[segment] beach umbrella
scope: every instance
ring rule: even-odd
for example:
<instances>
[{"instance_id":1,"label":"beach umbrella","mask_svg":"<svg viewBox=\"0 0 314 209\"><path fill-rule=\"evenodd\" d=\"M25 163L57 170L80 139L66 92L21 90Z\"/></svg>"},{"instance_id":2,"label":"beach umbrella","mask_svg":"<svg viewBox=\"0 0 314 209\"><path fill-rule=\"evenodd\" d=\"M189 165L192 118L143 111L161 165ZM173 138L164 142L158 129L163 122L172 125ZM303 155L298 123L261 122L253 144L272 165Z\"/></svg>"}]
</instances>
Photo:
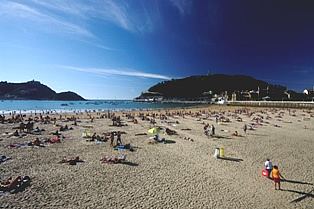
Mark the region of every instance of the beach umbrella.
<instances>
[{"instance_id":1,"label":"beach umbrella","mask_svg":"<svg viewBox=\"0 0 314 209\"><path fill-rule=\"evenodd\" d=\"M152 128L147 131L150 133L155 134L159 133L159 130L156 128Z\"/></svg>"}]
</instances>

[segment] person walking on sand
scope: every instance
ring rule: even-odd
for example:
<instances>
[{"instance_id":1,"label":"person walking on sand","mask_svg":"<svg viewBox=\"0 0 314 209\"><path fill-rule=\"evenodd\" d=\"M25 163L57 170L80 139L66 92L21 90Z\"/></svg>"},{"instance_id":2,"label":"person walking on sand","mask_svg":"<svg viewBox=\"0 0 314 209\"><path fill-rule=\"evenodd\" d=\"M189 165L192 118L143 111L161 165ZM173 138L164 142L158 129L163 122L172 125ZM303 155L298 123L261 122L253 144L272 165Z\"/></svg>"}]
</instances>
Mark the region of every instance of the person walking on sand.
<instances>
[{"instance_id":1,"label":"person walking on sand","mask_svg":"<svg viewBox=\"0 0 314 209\"><path fill-rule=\"evenodd\" d=\"M265 163L265 167L268 173L268 176L266 177L270 178L270 174L273 168L272 163L270 160L271 159L267 159Z\"/></svg>"},{"instance_id":2,"label":"person walking on sand","mask_svg":"<svg viewBox=\"0 0 314 209\"><path fill-rule=\"evenodd\" d=\"M243 128L243 129L246 135L247 128L247 125L245 124Z\"/></svg>"},{"instance_id":3,"label":"person walking on sand","mask_svg":"<svg viewBox=\"0 0 314 209\"><path fill-rule=\"evenodd\" d=\"M284 180L284 178L280 173L278 169L278 166L274 166L273 170L272 171L272 175L274 182L275 189L276 191L276 186L278 182L278 186L279 190L281 190L280 187L280 178L281 176Z\"/></svg>"}]
</instances>

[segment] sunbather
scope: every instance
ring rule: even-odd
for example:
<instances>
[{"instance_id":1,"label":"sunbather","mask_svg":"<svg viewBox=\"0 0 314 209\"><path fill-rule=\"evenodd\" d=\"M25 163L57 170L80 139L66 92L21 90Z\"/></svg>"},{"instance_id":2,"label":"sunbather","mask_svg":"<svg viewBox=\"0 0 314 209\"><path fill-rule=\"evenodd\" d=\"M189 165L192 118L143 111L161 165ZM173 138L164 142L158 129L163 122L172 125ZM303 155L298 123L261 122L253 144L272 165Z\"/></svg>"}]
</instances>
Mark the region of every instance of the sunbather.
<instances>
[{"instance_id":1,"label":"sunbather","mask_svg":"<svg viewBox=\"0 0 314 209\"><path fill-rule=\"evenodd\" d=\"M166 128L166 133L169 135L173 135L177 134L177 132L168 128Z\"/></svg>"},{"instance_id":2,"label":"sunbather","mask_svg":"<svg viewBox=\"0 0 314 209\"><path fill-rule=\"evenodd\" d=\"M26 176L20 177L22 176L17 176L13 181L13 178L11 177L6 180L7 181L1 182L0 187L0 191L7 192L5 191L15 192L19 189L23 189L22 188L29 185L30 183L30 177Z\"/></svg>"},{"instance_id":3,"label":"sunbather","mask_svg":"<svg viewBox=\"0 0 314 209\"><path fill-rule=\"evenodd\" d=\"M9 158L4 155L2 157L1 155L0 162L1 163L2 163L6 161L12 159L10 158Z\"/></svg>"},{"instance_id":4,"label":"sunbather","mask_svg":"<svg viewBox=\"0 0 314 209\"><path fill-rule=\"evenodd\" d=\"M76 165L77 162L85 162L78 157L80 156L78 156L74 158L64 159L59 162L60 163L69 163L71 165Z\"/></svg>"},{"instance_id":5,"label":"sunbather","mask_svg":"<svg viewBox=\"0 0 314 209\"><path fill-rule=\"evenodd\" d=\"M126 159L126 154L121 155L123 156L116 158L118 157L106 157L102 159L101 158L102 163L115 164L120 163L124 163Z\"/></svg>"},{"instance_id":6,"label":"sunbather","mask_svg":"<svg viewBox=\"0 0 314 209\"><path fill-rule=\"evenodd\" d=\"M20 183L22 179L21 176L16 177L13 181L12 177L9 178L5 181L1 183L0 188L1 191L9 191L14 188L18 186Z\"/></svg>"},{"instance_id":7,"label":"sunbather","mask_svg":"<svg viewBox=\"0 0 314 209\"><path fill-rule=\"evenodd\" d=\"M39 138L37 138L32 142L32 146L41 146L41 140L40 142Z\"/></svg>"}]
</instances>

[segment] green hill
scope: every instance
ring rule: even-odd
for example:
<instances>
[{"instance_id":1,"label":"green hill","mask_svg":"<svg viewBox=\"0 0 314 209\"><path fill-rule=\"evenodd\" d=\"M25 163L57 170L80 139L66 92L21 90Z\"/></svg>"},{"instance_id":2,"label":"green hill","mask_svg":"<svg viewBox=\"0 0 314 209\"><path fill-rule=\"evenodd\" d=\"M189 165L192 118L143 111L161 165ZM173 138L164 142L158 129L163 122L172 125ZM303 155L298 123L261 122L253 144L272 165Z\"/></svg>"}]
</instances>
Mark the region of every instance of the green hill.
<instances>
[{"instance_id":1,"label":"green hill","mask_svg":"<svg viewBox=\"0 0 314 209\"><path fill-rule=\"evenodd\" d=\"M23 100L21 99L28 100L85 100L84 98L80 96L73 92L65 92L57 93L50 88L43 84L42 84L38 81L28 81L30 82L20 83L16 83L0 82L0 99L5 100Z\"/></svg>"},{"instance_id":2,"label":"green hill","mask_svg":"<svg viewBox=\"0 0 314 209\"><path fill-rule=\"evenodd\" d=\"M144 92L136 99L141 100L149 98L162 98L162 100L173 99L191 100L206 99L213 97L213 95L225 94L226 92L231 97L232 92L236 92L238 93L252 91L263 93L259 96L264 96L267 94L279 93L282 94L286 89L286 87L278 85L273 85L263 81L255 79L249 76L239 75L232 75L216 74L214 75L192 76L180 79L173 79L168 81L164 81L157 84L148 89L148 91Z\"/></svg>"}]
</instances>

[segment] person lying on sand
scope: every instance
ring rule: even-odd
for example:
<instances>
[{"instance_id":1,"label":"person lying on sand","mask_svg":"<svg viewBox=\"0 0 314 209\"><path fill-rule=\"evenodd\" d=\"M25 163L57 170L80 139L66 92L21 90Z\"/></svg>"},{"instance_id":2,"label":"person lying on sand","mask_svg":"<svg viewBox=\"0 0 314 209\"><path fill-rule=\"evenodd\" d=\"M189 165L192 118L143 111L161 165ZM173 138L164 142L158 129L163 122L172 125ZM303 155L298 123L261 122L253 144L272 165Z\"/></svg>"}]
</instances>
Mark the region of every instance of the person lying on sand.
<instances>
[{"instance_id":1,"label":"person lying on sand","mask_svg":"<svg viewBox=\"0 0 314 209\"><path fill-rule=\"evenodd\" d=\"M60 131L56 130L56 132L54 132L50 133L50 134L58 136L62 134L58 132Z\"/></svg>"},{"instance_id":2,"label":"person lying on sand","mask_svg":"<svg viewBox=\"0 0 314 209\"><path fill-rule=\"evenodd\" d=\"M114 146L115 151L116 150L123 149L128 150L132 152L135 151L134 148L129 144L131 143L129 143L124 145Z\"/></svg>"},{"instance_id":3,"label":"person lying on sand","mask_svg":"<svg viewBox=\"0 0 314 209\"><path fill-rule=\"evenodd\" d=\"M13 136L23 138L21 137L28 135L25 133L19 133L17 129L15 132L11 133L9 133L7 137L9 138Z\"/></svg>"},{"instance_id":4,"label":"person lying on sand","mask_svg":"<svg viewBox=\"0 0 314 209\"><path fill-rule=\"evenodd\" d=\"M125 162L126 158L126 154L124 154L120 157L103 157L105 158L101 159L102 163L112 164L123 163Z\"/></svg>"},{"instance_id":5,"label":"person lying on sand","mask_svg":"<svg viewBox=\"0 0 314 209\"><path fill-rule=\"evenodd\" d=\"M38 127L37 127L32 131L35 133L42 133L40 132L45 131L45 129L42 129Z\"/></svg>"},{"instance_id":6,"label":"person lying on sand","mask_svg":"<svg viewBox=\"0 0 314 209\"><path fill-rule=\"evenodd\" d=\"M188 137L185 137L182 139L187 140L193 142L194 140L192 138Z\"/></svg>"},{"instance_id":7,"label":"person lying on sand","mask_svg":"<svg viewBox=\"0 0 314 209\"><path fill-rule=\"evenodd\" d=\"M38 139L40 138L36 138L31 144L33 146L44 146L42 145L41 145L41 141Z\"/></svg>"},{"instance_id":8,"label":"person lying on sand","mask_svg":"<svg viewBox=\"0 0 314 209\"><path fill-rule=\"evenodd\" d=\"M69 129L68 125L64 125L66 126L61 126L60 128L60 132L61 131L73 130L73 129L71 126Z\"/></svg>"},{"instance_id":9,"label":"person lying on sand","mask_svg":"<svg viewBox=\"0 0 314 209\"><path fill-rule=\"evenodd\" d=\"M12 179L14 178L10 177L6 180L2 182L1 182L0 186L0 190L3 191L8 191L18 186L20 183L22 179L22 177L21 176L17 176L14 180Z\"/></svg>"},{"instance_id":10,"label":"person lying on sand","mask_svg":"<svg viewBox=\"0 0 314 209\"><path fill-rule=\"evenodd\" d=\"M12 190L15 191L18 189L22 189L22 186L28 186L30 183L30 178L29 176L25 176L21 177L22 176L18 176L14 179L14 181L12 177L10 177L6 180L0 183L0 191L4 192L9 191L11 192Z\"/></svg>"},{"instance_id":11,"label":"person lying on sand","mask_svg":"<svg viewBox=\"0 0 314 209\"><path fill-rule=\"evenodd\" d=\"M166 128L166 133L169 135L176 135L177 133L177 132L168 128Z\"/></svg>"},{"instance_id":12,"label":"person lying on sand","mask_svg":"<svg viewBox=\"0 0 314 209\"><path fill-rule=\"evenodd\" d=\"M0 164L6 161L12 159L9 157L4 156L6 155L2 155L0 159Z\"/></svg>"},{"instance_id":13,"label":"person lying on sand","mask_svg":"<svg viewBox=\"0 0 314 209\"><path fill-rule=\"evenodd\" d=\"M66 159L66 158L60 161L59 163L69 163L71 165L76 165L77 162L85 162L79 158L79 156L78 156L74 158L72 158Z\"/></svg>"},{"instance_id":14,"label":"person lying on sand","mask_svg":"<svg viewBox=\"0 0 314 209\"><path fill-rule=\"evenodd\" d=\"M45 138L44 143L61 143L61 141L59 137L60 136L56 137L55 137L51 139L46 139Z\"/></svg>"}]
</instances>

